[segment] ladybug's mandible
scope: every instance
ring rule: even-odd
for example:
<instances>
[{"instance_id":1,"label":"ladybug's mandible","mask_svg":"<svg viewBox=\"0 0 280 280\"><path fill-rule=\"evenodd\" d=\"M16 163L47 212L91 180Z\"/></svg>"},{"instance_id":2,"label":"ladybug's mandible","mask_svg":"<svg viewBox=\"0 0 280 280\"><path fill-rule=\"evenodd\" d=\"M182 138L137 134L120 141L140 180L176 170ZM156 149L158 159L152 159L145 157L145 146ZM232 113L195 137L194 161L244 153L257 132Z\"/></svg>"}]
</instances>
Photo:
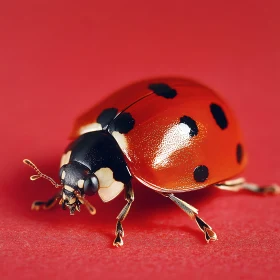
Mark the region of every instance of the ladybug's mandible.
<instances>
[{"instance_id":1,"label":"ladybug's mandible","mask_svg":"<svg viewBox=\"0 0 280 280\"><path fill-rule=\"evenodd\" d=\"M232 111L224 101L212 90L207 87L192 80L181 78L158 78L146 80L132 84L114 93L79 117L75 123L71 135L72 141L62 157L59 175L61 186L44 174L29 160L23 160L37 171L37 175L31 176L32 181L41 177L49 180L57 187L61 188L57 194L46 202L36 201L32 204L32 209L49 209L59 202L64 210L68 206L71 214L80 209L80 205L84 204L92 215L96 213L95 209L84 196L98 194L104 202L111 201L124 190L127 203L117 217L116 236L113 245L122 246L124 232L122 223L127 215L134 200L134 194L131 182L133 178L157 192L170 199L193 219L204 234L207 242L217 240L217 236L210 226L198 216L198 210L175 196L174 193L192 191L212 185L221 189L236 191L242 189L263 193L278 193L280 188L276 185L268 186L260 186L248 183L243 178L231 179L244 169L247 159L241 131L237 121Z\"/></svg>"}]
</instances>

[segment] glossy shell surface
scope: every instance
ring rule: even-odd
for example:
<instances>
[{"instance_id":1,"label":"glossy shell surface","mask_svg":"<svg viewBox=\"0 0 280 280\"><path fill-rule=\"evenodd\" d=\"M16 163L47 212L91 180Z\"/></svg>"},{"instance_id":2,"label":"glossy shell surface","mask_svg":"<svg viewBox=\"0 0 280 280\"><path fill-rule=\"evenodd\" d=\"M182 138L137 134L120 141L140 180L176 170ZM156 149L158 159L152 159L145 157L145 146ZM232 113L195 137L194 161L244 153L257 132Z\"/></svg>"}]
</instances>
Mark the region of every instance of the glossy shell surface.
<instances>
[{"instance_id":1,"label":"glossy shell surface","mask_svg":"<svg viewBox=\"0 0 280 280\"><path fill-rule=\"evenodd\" d=\"M183 192L202 188L233 177L242 171L246 163L246 154L243 147L243 140L239 125L230 107L212 90L205 86L191 80L179 78L158 78L139 82L118 91L99 104L88 111L76 121L72 134L72 138L82 133L81 128L91 125L97 129L108 129L118 142L126 158L127 164L133 176L143 184L156 190L170 192ZM103 112L102 125L98 122Z\"/></svg>"}]
</instances>

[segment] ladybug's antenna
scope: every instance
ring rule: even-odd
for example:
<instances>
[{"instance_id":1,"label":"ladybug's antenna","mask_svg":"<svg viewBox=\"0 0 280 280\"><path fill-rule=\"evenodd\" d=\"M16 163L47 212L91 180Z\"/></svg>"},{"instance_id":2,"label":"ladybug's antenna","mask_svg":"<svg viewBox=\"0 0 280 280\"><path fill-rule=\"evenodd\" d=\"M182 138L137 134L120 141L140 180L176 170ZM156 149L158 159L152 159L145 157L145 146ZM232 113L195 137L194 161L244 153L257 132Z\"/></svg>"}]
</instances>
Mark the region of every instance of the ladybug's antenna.
<instances>
[{"instance_id":1,"label":"ladybug's antenna","mask_svg":"<svg viewBox=\"0 0 280 280\"><path fill-rule=\"evenodd\" d=\"M30 180L34 181L40 178L43 178L49 181L57 188L62 187L62 185L58 184L50 177L42 173L37 167L34 163L27 159L24 159L23 162L24 163L29 166L33 168L37 173L37 175L34 175L30 176Z\"/></svg>"}]
</instances>

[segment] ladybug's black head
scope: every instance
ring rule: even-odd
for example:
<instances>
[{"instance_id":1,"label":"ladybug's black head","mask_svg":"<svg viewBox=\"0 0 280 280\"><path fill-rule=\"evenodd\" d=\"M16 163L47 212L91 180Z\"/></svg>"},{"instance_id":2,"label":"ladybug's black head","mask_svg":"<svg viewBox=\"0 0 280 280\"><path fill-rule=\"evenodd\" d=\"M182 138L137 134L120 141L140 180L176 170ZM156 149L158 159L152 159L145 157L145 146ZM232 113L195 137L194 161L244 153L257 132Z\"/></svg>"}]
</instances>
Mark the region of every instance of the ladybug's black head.
<instances>
[{"instance_id":1,"label":"ladybug's black head","mask_svg":"<svg viewBox=\"0 0 280 280\"><path fill-rule=\"evenodd\" d=\"M84 203L83 195L92 195L96 194L99 188L99 182L96 176L92 173L90 171L86 166L76 161L72 161L62 166L59 173L61 182L63 186L62 195L62 205L64 209L66 205L70 210L70 214L74 214L75 210L80 210L80 204Z\"/></svg>"},{"instance_id":2,"label":"ladybug's black head","mask_svg":"<svg viewBox=\"0 0 280 280\"><path fill-rule=\"evenodd\" d=\"M74 214L75 210L80 210L80 205L84 204L90 213L90 214L94 215L96 212L95 208L83 197L86 195L92 195L98 192L99 186L99 182L96 176L90 172L90 170L84 165L77 162L71 162L62 166L60 170L60 178L62 184L58 184L50 177L42 173L34 163L27 159L24 159L23 162L35 170L37 174L30 177L32 181L42 178L47 180L51 182L56 188L62 188L61 194L56 198L61 197L61 201L63 209L67 206L70 210L70 214ZM40 205L47 204L47 203L40 202Z\"/></svg>"}]
</instances>

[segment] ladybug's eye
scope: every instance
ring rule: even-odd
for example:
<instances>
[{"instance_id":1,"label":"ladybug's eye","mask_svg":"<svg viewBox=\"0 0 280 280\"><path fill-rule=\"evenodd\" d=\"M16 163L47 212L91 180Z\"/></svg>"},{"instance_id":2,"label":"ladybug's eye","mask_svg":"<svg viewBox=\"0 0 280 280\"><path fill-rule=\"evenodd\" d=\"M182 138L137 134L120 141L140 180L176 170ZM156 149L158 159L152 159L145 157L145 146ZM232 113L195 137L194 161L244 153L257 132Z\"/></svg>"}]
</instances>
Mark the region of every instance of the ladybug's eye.
<instances>
[{"instance_id":1,"label":"ladybug's eye","mask_svg":"<svg viewBox=\"0 0 280 280\"><path fill-rule=\"evenodd\" d=\"M85 194L90 196L96 194L99 188L99 182L97 177L93 174L91 174L84 182L84 190Z\"/></svg>"}]
</instances>

